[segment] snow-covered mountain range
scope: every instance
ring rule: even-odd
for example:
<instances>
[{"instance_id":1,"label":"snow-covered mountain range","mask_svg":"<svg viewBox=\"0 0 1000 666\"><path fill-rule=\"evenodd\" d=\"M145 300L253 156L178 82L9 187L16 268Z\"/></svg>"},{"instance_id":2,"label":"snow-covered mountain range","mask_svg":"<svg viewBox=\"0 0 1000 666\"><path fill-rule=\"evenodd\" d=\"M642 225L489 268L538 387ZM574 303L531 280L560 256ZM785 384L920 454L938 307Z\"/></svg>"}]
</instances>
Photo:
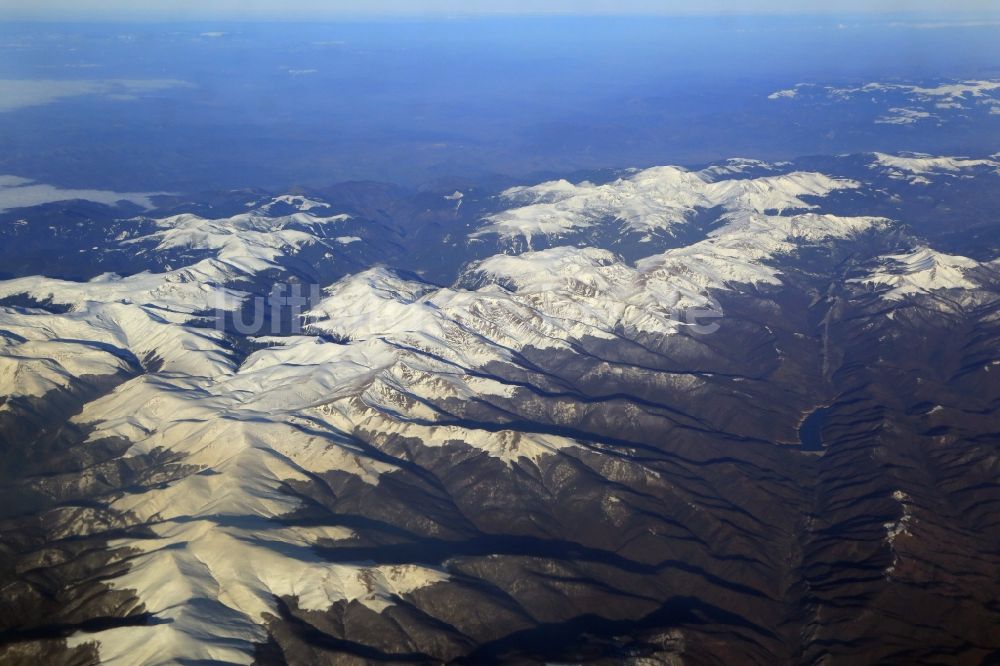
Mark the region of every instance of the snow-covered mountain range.
<instances>
[{"instance_id":1,"label":"snow-covered mountain range","mask_svg":"<svg viewBox=\"0 0 1000 666\"><path fill-rule=\"evenodd\" d=\"M149 212L126 215L113 206L62 202L0 214L4 242L26 248L9 279L0 281L0 425L3 513L1 658L42 663L274 663L627 661L657 663L869 663L960 656L969 663L997 655L997 522L996 432L1000 431L1000 236L995 223L1000 164L995 159L879 153L781 163L736 159L698 169L660 166L580 181L558 180L503 189L409 193L375 190L285 194L230 193L212 202L153 198ZM75 205L90 211L84 231L94 248L63 266L38 261L28 248L58 239ZM294 332L270 314L247 334L232 323L270 305L275 286L321 286L320 296L296 303ZM994 87L978 84L958 90L875 88L925 99L980 97ZM819 413L818 445L802 434ZM934 641L913 639L916 626Z\"/></svg>"}]
</instances>

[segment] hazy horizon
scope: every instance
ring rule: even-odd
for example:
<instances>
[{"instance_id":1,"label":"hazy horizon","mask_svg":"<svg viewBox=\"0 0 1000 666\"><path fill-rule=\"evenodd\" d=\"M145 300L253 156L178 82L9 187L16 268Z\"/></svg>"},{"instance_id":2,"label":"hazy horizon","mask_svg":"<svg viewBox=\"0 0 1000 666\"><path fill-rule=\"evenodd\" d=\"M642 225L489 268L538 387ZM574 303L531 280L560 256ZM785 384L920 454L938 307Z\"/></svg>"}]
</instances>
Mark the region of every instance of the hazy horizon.
<instances>
[{"instance_id":1,"label":"hazy horizon","mask_svg":"<svg viewBox=\"0 0 1000 666\"><path fill-rule=\"evenodd\" d=\"M234 0L176 0L145 3L140 7L123 0L89 0L82 2L63 0L41 3L28 0L1 0L0 16L9 20L157 20L316 20L352 17L387 18L518 15L533 16L543 15L690 16L732 15L737 16L778 15L797 16L820 15L932 15L943 18L1000 17L995 3L984 0L958 0L951 2L936 0L841 0L807 3L790 0L751 0L740 2L732 0L679 0L667 2L651 0L552 0L542 3L519 0L493 0L462 2L455 0L415 3L396 0L378 0L374 2L299 0L276 2L269 0L253 0L241 2Z\"/></svg>"}]
</instances>

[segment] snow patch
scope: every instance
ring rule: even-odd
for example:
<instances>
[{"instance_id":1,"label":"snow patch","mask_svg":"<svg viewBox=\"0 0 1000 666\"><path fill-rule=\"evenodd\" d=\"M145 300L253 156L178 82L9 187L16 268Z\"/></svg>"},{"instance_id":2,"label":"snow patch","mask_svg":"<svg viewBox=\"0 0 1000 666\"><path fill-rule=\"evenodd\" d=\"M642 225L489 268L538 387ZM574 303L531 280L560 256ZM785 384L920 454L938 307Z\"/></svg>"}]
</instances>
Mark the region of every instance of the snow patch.
<instances>
[{"instance_id":1,"label":"snow patch","mask_svg":"<svg viewBox=\"0 0 1000 666\"><path fill-rule=\"evenodd\" d=\"M889 109L888 114L879 117L874 121L877 124L907 125L916 123L919 121L937 117L929 112L918 109L899 107L894 107Z\"/></svg>"},{"instance_id":2,"label":"snow patch","mask_svg":"<svg viewBox=\"0 0 1000 666\"><path fill-rule=\"evenodd\" d=\"M884 523L883 526L886 531L885 543L893 553L893 562L884 572L887 579L891 578L894 573L899 562L896 541L901 537L912 535L910 530L915 522L912 514L910 497L904 492L896 489L892 494L893 499L901 505L901 517L897 520Z\"/></svg>"},{"instance_id":3,"label":"snow patch","mask_svg":"<svg viewBox=\"0 0 1000 666\"><path fill-rule=\"evenodd\" d=\"M794 88L790 89L781 90L774 92L768 95L768 99L772 100L783 99L790 99L794 98L798 96L798 90Z\"/></svg>"}]
</instances>

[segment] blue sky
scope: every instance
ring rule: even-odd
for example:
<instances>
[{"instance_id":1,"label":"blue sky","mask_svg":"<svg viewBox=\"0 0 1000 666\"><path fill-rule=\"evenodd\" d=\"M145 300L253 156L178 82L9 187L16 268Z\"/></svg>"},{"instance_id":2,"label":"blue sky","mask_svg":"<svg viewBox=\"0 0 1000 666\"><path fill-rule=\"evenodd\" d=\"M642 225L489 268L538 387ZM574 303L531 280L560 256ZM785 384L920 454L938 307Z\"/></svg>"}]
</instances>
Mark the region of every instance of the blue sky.
<instances>
[{"instance_id":1,"label":"blue sky","mask_svg":"<svg viewBox=\"0 0 1000 666\"><path fill-rule=\"evenodd\" d=\"M227 18L282 17L291 19L351 15L490 14L557 13L584 14L730 14L889 13L924 12L945 14L964 13L994 13L998 11L995 0L836 0L811 1L799 0L364 0L150 0L138 3L133 0L0 0L0 18L50 19L101 18Z\"/></svg>"}]
</instances>

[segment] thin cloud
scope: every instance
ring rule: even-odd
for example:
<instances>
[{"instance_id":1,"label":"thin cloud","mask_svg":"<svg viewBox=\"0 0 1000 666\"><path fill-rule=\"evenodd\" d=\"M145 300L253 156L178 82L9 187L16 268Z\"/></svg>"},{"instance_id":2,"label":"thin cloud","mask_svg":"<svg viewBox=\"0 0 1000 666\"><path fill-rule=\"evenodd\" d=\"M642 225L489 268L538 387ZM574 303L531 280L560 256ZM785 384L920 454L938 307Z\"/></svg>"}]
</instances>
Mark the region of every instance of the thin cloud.
<instances>
[{"instance_id":1,"label":"thin cloud","mask_svg":"<svg viewBox=\"0 0 1000 666\"><path fill-rule=\"evenodd\" d=\"M995 0L832 0L821 3L804 3L800 0L553 0L541 3L536 0L384 0L289 0L282 2L271 0L176 0L142 3L124 0L0 0L0 6L10 18L39 18L52 20L113 18L174 20L196 18L283 19L300 19L360 15L419 15L457 16L503 14L574 14L691 15L718 14L900 14L910 12L934 12L953 16L955 12L996 12Z\"/></svg>"},{"instance_id":2,"label":"thin cloud","mask_svg":"<svg viewBox=\"0 0 1000 666\"><path fill-rule=\"evenodd\" d=\"M967 28L1000 27L1000 21L952 21L930 22L893 22L888 25L894 28L924 30Z\"/></svg>"},{"instance_id":3,"label":"thin cloud","mask_svg":"<svg viewBox=\"0 0 1000 666\"><path fill-rule=\"evenodd\" d=\"M92 95L101 95L116 99L128 98L134 99L148 93L182 87L190 87L189 82L167 79L136 80L124 79L90 80L22 79L0 79L0 112L7 112L19 109L55 103L69 98Z\"/></svg>"},{"instance_id":4,"label":"thin cloud","mask_svg":"<svg viewBox=\"0 0 1000 666\"><path fill-rule=\"evenodd\" d=\"M63 189L56 186L39 183L22 177L7 175L0 175L0 212L15 208L34 206L54 202L74 200L85 200L108 205L115 205L124 201L130 202L150 210L154 206L150 198L164 193L122 193L104 190L84 189Z\"/></svg>"}]
</instances>

